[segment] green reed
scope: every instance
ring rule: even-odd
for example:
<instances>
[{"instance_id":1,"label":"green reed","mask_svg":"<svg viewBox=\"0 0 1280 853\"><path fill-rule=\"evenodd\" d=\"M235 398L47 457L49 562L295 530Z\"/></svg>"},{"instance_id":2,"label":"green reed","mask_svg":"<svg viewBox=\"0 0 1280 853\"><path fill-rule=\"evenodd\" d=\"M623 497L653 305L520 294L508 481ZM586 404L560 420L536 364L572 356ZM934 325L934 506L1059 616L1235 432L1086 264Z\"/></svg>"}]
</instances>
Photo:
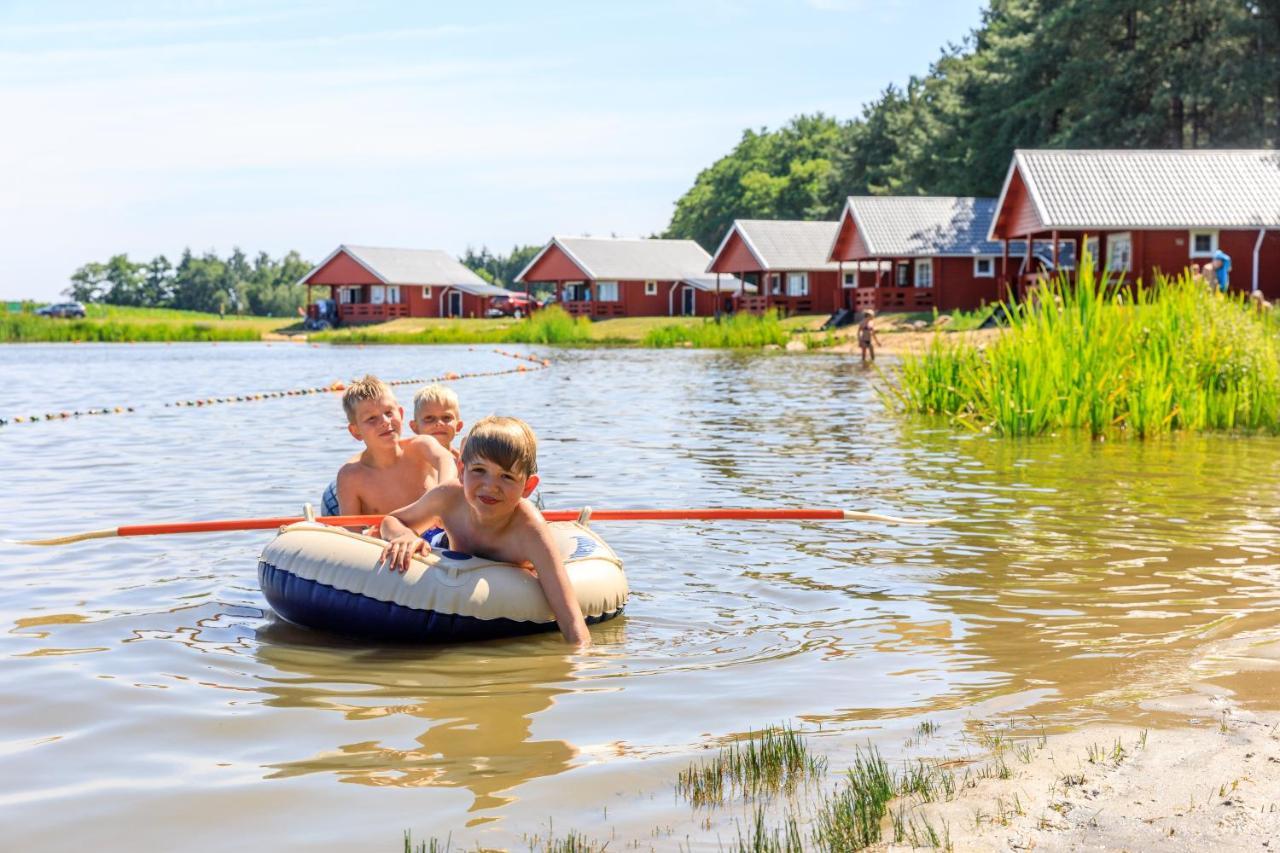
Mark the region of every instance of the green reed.
<instances>
[{"instance_id":1,"label":"green reed","mask_svg":"<svg viewBox=\"0 0 1280 853\"><path fill-rule=\"evenodd\" d=\"M789 725L778 727L767 727L757 735L748 734L748 739L735 742L722 749L716 757L707 762L695 762L678 775L676 791L696 806L721 805L728 796L737 793L750 796L794 790L802 781L820 776L826 770L826 758L810 754L803 737Z\"/></svg>"},{"instance_id":2,"label":"green reed","mask_svg":"<svg viewBox=\"0 0 1280 853\"><path fill-rule=\"evenodd\" d=\"M760 315L741 312L721 317L719 322L709 318L703 322L689 325L673 325L658 327L647 332L643 340L643 346L659 348L685 346L704 348L757 348L768 345L784 346L790 339L790 333L783 325L777 312L772 310Z\"/></svg>"},{"instance_id":3,"label":"green reed","mask_svg":"<svg viewBox=\"0 0 1280 853\"><path fill-rule=\"evenodd\" d=\"M796 817L792 814L787 815L782 826L770 829L766 824L764 806L757 806L754 812L753 821L745 837L740 831L735 845L729 849L735 853L804 853L805 847Z\"/></svg>"},{"instance_id":4,"label":"green reed","mask_svg":"<svg viewBox=\"0 0 1280 853\"><path fill-rule=\"evenodd\" d=\"M1091 435L1151 437L1173 431L1242 429L1280 432L1280 322L1268 312L1260 312L1239 296L1223 297L1187 277L1158 277L1154 287L1121 286L1107 274L1098 272L1086 254L1074 280L1059 277L1042 285L1040 297L1009 308L1010 328L983 347L938 336L922 354L904 357L886 394L900 410L949 416L959 425L1011 435L1035 435L1058 429L1087 430Z\"/></svg>"},{"instance_id":5,"label":"green reed","mask_svg":"<svg viewBox=\"0 0 1280 853\"><path fill-rule=\"evenodd\" d=\"M879 841L882 833L882 822L888 810L888 804L896 797L899 786L894 774L873 746L865 753L860 749L855 750L854 762L847 773L844 786L823 800L817 813L813 829L813 841L819 849L836 851L861 850Z\"/></svg>"},{"instance_id":6,"label":"green reed","mask_svg":"<svg viewBox=\"0 0 1280 853\"><path fill-rule=\"evenodd\" d=\"M123 342L201 342L256 341L261 340L261 331L251 327L219 324L215 322L133 322L123 318L109 320L49 318L26 313L2 312L0 316L0 343Z\"/></svg>"}]
</instances>

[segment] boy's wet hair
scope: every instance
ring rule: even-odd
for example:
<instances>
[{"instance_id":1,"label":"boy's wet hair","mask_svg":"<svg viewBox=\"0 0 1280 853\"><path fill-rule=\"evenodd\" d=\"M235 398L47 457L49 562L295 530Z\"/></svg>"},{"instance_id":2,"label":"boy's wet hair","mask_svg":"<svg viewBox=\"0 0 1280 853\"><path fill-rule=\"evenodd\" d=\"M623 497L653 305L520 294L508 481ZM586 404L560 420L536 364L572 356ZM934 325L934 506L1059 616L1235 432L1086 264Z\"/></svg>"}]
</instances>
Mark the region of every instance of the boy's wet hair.
<instances>
[{"instance_id":1,"label":"boy's wet hair","mask_svg":"<svg viewBox=\"0 0 1280 853\"><path fill-rule=\"evenodd\" d=\"M488 416L476 423L464 441L461 452L462 461L464 465L483 458L507 470L528 477L536 473L537 469L536 453L537 449L536 437L531 428L522 420L510 417Z\"/></svg>"},{"instance_id":2,"label":"boy's wet hair","mask_svg":"<svg viewBox=\"0 0 1280 853\"><path fill-rule=\"evenodd\" d=\"M386 397L395 402L394 394L388 385L373 375L369 374L353 382L345 389L342 400L343 407L350 423L354 424L356 419L356 409L359 403L366 400L377 400Z\"/></svg>"},{"instance_id":3,"label":"boy's wet hair","mask_svg":"<svg viewBox=\"0 0 1280 853\"><path fill-rule=\"evenodd\" d=\"M438 383L434 383L424 387L417 391L414 397L414 414L416 418L418 412L424 405L433 404L438 404L457 413L460 411L458 396L451 388Z\"/></svg>"}]
</instances>

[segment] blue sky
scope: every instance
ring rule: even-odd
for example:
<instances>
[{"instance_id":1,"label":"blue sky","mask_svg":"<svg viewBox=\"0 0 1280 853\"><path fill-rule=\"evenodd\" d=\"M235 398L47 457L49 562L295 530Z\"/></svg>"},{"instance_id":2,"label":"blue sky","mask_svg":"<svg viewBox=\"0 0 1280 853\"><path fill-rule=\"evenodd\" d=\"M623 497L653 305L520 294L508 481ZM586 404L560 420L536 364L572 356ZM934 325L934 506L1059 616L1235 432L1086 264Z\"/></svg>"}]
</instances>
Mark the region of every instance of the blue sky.
<instances>
[{"instance_id":1,"label":"blue sky","mask_svg":"<svg viewBox=\"0 0 1280 853\"><path fill-rule=\"evenodd\" d=\"M0 298L55 298L80 264L126 251L135 261L192 250L298 251L315 261L343 242L463 251L469 244L506 252L513 244L542 243L552 234L646 235L666 227L674 203L703 168L728 151L746 127L776 127L798 113L821 111L846 119L887 85L924 72L945 44L962 40L980 21L982 3L933 0L695 0L637 3L550 3L34 2L0 0L0 111L8 126L0 138L0 229L8 258Z\"/></svg>"}]
</instances>

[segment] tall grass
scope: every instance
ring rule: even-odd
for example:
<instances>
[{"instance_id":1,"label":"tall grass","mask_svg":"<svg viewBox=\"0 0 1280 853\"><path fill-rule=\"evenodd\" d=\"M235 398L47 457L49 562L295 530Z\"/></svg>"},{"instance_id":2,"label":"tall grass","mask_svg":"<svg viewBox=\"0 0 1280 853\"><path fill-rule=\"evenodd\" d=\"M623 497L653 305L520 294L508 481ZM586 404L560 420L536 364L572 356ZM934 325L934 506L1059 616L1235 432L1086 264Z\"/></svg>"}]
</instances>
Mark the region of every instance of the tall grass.
<instances>
[{"instance_id":1,"label":"tall grass","mask_svg":"<svg viewBox=\"0 0 1280 853\"><path fill-rule=\"evenodd\" d=\"M790 338L789 332L782 324L776 311L769 311L762 315L755 315L742 312L721 318L720 322L708 319L701 323L689 325L669 325L650 330L643 339L643 345L658 348L682 346L688 345L701 348L757 348L767 345L785 345Z\"/></svg>"},{"instance_id":2,"label":"tall grass","mask_svg":"<svg viewBox=\"0 0 1280 853\"><path fill-rule=\"evenodd\" d=\"M109 320L49 318L26 313L0 313L0 343L71 342L198 342L221 341L259 341L263 335L260 330L250 327L218 324L216 320L212 322L132 322L126 319Z\"/></svg>"},{"instance_id":3,"label":"tall grass","mask_svg":"<svg viewBox=\"0 0 1280 853\"><path fill-rule=\"evenodd\" d=\"M810 753L802 736L789 725L779 727L771 726L761 731L758 736L749 734L747 740L730 743L713 760L693 764L679 774L676 790L696 806L723 804L727 795L736 792L749 796L794 790L802 781L820 776L826 770L826 759Z\"/></svg>"},{"instance_id":4,"label":"tall grass","mask_svg":"<svg viewBox=\"0 0 1280 853\"><path fill-rule=\"evenodd\" d=\"M494 343L580 344L592 341L591 324L588 318L571 316L559 306L550 306L508 325L478 326L472 324L448 323L427 326L419 330L403 332L355 328L312 334L309 340L337 344L471 344Z\"/></svg>"},{"instance_id":5,"label":"tall grass","mask_svg":"<svg viewBox=\"0 0 1280 853\"><path fill-rule=\"evenodd\" d=\"M1242 297L1221 297L1188 277L1159 277L1153 287L1119 285L1085 256L1074 281L1058 278L1044 284L1040 298L1009 308L1010 328L984 348L938 335L924 353L904 358L887 393L903 410L947 415L964 426L1018 436L1063 429L1086 430L1094 436L1153 436L1176 430L1248 429L1280 432L1280 336L1275 318L1252 309Z\"/></svg>"}]
</instances>

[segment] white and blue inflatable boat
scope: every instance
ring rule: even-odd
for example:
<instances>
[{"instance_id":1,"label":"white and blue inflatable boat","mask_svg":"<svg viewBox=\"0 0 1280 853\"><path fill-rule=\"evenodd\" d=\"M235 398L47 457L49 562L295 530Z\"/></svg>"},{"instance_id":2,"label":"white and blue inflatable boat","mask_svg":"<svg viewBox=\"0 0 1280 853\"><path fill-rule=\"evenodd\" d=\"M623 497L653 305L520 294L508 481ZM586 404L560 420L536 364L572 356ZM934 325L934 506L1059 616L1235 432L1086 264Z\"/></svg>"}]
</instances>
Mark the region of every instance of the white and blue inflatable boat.
<instances>
[{"instance_id":1,"label":"white and blue inflatable boat","mask_svg":"<svg viewBox=\"0 0 1280 853\"><path fill-rule=\"evenodd\" d=\"M515 636L556 629L555 620L536 577L527 569L443 549L414 557L412 567L403 574L389 569L382 561L383 540L316 523L302 522L286 526L264 549L257 565L261 588L270 606L285 620L315 629L367 640L429 643L469 641ZM629 592L620 559L588 526L574 522L556 522L549 525L588 624L612 619L622 612Z\"/></svg>"}]
</instances>

